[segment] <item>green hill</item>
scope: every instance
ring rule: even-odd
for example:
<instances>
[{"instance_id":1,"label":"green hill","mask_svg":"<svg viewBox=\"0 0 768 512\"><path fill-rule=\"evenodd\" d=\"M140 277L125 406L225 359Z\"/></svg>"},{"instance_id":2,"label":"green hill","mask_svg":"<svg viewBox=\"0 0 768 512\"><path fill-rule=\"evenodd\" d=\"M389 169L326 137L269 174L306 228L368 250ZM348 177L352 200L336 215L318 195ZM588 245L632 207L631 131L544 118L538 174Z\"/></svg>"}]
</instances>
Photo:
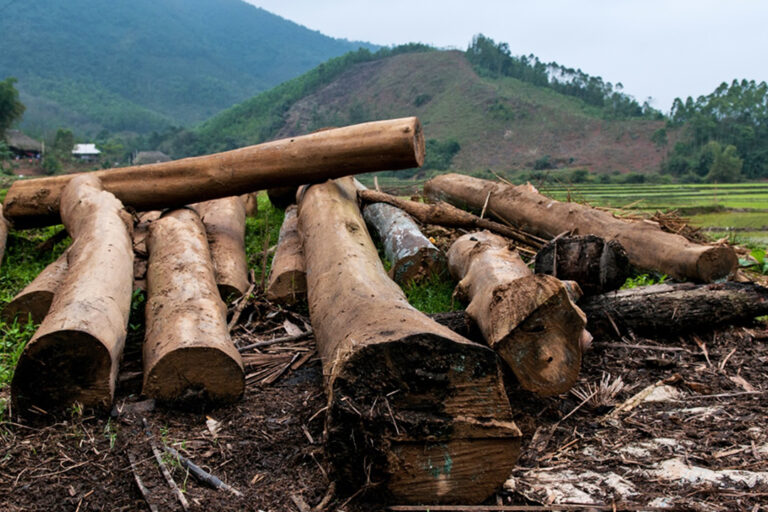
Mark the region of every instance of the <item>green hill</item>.
<instances>
[{"instance_id":1,"label":"green hill","mask_svg":"<svg viewBox=\"0 0 768 512\"><path fill-rule=\"evenodd\" d=\"M2 49L0 53L0 78L16 76L22 100L27 107L22 127L37 133L67 126L84 133L95 133L101 130L147 132L173 125L189 125L203 120L232 105L300 74L332 57L366 45L327 37L239 0L36 0L5 3L0 18Z\"/></svg>"},{"instance_id":2,"label":"green hill","mask_svg":"<svg viewBox=\"0 0 768 512\"><path fill-rule=\"evenodd\" d=\"M428 141L428 168L470 171L492 170L504 172L522 169L562 167L583 168L598 172L656 172L667 151L667 142L659 142L654 134L666 125L664 120L637 117L622 119L609 118L605 109L554 89L506 76L492 76L472 65L464 52L428 50L416 45L373 53L361 51L332 60L299 77L238 105L205 122L194 132L167 142L166 149L178 156L225 149L309 132L322 127L342 125L376 119L415 115L421 119Z\"/></svg>"}]
</instances>

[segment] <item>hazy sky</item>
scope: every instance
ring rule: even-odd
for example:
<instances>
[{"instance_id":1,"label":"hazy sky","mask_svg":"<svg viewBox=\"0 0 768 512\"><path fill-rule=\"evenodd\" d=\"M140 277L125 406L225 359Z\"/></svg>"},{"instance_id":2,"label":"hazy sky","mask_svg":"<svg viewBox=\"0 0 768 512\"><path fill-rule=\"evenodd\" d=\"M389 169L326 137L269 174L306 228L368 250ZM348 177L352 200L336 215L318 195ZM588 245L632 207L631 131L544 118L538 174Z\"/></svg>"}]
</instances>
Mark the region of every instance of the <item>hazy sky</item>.
<instances>
[{"instance_id":1,"label":"hazy sky","mask_svg":"<svg viewBox=\"0 0 768 512\"><path fill-rule=\"evenodd\" d=\"M367 41L381 45L421 42L440 47L466 48L474 34L482 33L499 42L507 42L514 55L533 53L545 62L554 61L624 85L624 91L642 102L650 95L656 108L668 111L674 98L709 94L722 82L738 78L768 80L768 2L760 0L567 0L507 1L475 0L246 0L273 13L330 36Z\"/></svg>"}]
</instances>

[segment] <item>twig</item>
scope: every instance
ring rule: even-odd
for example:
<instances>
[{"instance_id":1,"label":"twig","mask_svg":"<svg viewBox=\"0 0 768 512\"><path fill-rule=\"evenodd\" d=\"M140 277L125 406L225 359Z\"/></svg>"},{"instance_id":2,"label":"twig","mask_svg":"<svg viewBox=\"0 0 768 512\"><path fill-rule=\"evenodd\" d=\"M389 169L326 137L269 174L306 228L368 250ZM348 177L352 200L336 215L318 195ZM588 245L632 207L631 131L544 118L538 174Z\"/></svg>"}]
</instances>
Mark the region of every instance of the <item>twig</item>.
<instances>
[{"instance_id":1,"label":"twig","mask_svg":"<svg viewBox=\"0 0 768 512\"><path fill-rule=\"evenodd\" d=\"M62 229L44 241L36 245L35 250L41 252L52 250L55 245L59 242L65 240L69 235L66 229Z\"/></svg>"},{"instance_id":2,"label":"twig","mask_svg":"<svg viewBox=\"0 0 768 512\"><path fill-rule=\"evenodd\" d=\"M130 463L130 467L134 477L134 479L141 493L151 512L158 512L157 506L151 503L149 497L149 491L144 484L140 477L136 468L136 461L134 456L129 450L128 454L128 458Z\"/></svg>"},{"instance_id":3,"label":"twig","mask_svg":"<svg viewBox=\"0 0 768 512\"><path fill-rule=\"evenodd\" d=\"M684 352L691 353L691 351L687 349L678 347L662 347L650 345L633 344L619 343L597 343L593 345L596 347L619 348L623 348L644 350L648 350L668 352Z\"/></svg>"},{"instance_id":4,"label":"twig","mask_svg":"<svg viewBox=\"0 0 768 512\"><path fill-rule=\"evenodd\" d=\"M296 495L291 493L290 498L291 500L300 512L310 512L310 509L308 505L301 496Z\"/></svg>"},{"instance_id":5,"label":"twig","mask_svg":"<svg viewBox=\"0 0 768 512\"><path fill-rule=\"evenodd\" d=\"M250 297L255 288L255 283L251 283L248 289L244 295L240 297L239 301L233 313L232 319L230 321L228 325L228 331L231 332L234 327L239 319L244 309L247 304Z\"/></svg>"},{"instance_id":6,"label":"twig","mask_svg":"<svg viewBox=\"0 0 768 512\"><path fill-rule=\"evenodd\" d=\"M240 497L244 496L241 492L225 483L215 476L207 472L182 455L172 447L164 445L165 451L177 459L182 466L189 471L192 476L202 483L207 485L215 489L220 489L228 491L236 496Z\"/></svg>"},{"instance_id":7,"label":"twig","mask_svg":"<svg viewBox=\"0 0 768 512\"><path fill-rule=\"evenodd\" d=\"M241 353L252 349L265 347L281 343L296 341L300 340L313 334L313 330L311 328L302 333L294 335L281 337L270 340L263 341L241 347L238 349Z\"/></svg>"},{"instance_id":8,"label":"twig","mask_svg":"<svg viewBox=\"0 0 768 512\"><path fill-rule=\"evenodd\" d=\"M314 507L312 508L312 512L323 512L328 505L335 496L335 492L336 486L335 482L331 482L325 495L321 501Z\"/></svg>"},{"instance_id":9,"label":"twig","mask_svg":"<svg viewBox=\"0 0 768 512\"><path fill-rule=\"evenodd\" d=\"M488 205L489 201L492 191L489 190L488 194L487 195L483 206L480 215L480 219L483 219L485 215L486 209Z\"/></svg>"},{"instance_id":10,"label":"twig","mask_svg":"<svg viewBox=\"0 0 768 512\"><path fill-rule=\"evenodd\" d=\"M577 411L592 398L596 395L599 389L599 388L592 393L588 396L565 416L561 419L560 418L559 423L564 421L573 414Z\"/></svg>"},{"instance_id":11,"label":"twig","mask_svg":"<svg viewBox=\"0 0 768 512\"><path fill-rule=\"evenodd\" d=\"M146 418L142 418L146 436L150 444L152 451L164 477L181 504L184 510L189 510L189 504L183 494L178 487L176 483L162 459L161 453L154 440L154 438Z\"/></svg>"}]
</instances>

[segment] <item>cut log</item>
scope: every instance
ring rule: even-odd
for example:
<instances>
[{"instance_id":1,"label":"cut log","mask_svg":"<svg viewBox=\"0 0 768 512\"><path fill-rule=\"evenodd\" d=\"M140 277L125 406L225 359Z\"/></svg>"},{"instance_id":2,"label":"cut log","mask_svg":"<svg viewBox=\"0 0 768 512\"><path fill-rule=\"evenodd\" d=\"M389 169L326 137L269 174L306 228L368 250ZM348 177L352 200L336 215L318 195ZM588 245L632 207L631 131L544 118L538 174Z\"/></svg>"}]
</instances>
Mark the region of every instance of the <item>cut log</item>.
<instances>
[{"instance_id":1,"label":"cut log","mask_svg":"<svg viewBox=\"0 0 768 512\"><path fill-rule=\"evenodd\" d=\"M472 342L438 324L409 305L401 289L386 274L357 205L355 185L350 178L308 187L299 206L299 228L303 242L307 274L309 307L329 399L326 421L327 452L341 490L351 493L368 481L382 483L377 489L399 502L428 502L479 503L501 485L518 458L521 434L512 420L496 357L491 350Z\"/></svg>"},{"instance_id":2,"label":"cut log","mask_svg":"<svg viewBox=\"0 0 768 512\"><path fill-rule=\"evenodd\" d=\"M247 291L250 285L248 277L248 269L245 250L245 222L246 216L245 205L239 196L224 198L191 205L198 212L206 231L214 270L215 280L222 298L226 302L240 297Z\"/></svg>"},{"instance_id":3,"label":"cut log","mask_svg":"<svg viewBox=\"0 0 768 512\"><path fill-rule=\"evenodd\" d=\"M307 289L304 259L301 242L298 231L297 207L293 205L286 209L283 223L280 230L276 251L272 263L266 294L268 300L281 304L293 304L306 296Z\"/></svg>"},{"instance_id":4,"label":"cut log","mask_svg":"<svg viewBox=\"0 0 768 512\"><path fill-rule=\"evenodd\" d=\"M92 173L73 178L62 194L62 219L73 240L68 252L68 272L54 296L49 312L21 355L12 382L11 393L18 412L24 413L33 405L50 412L71 406L75 402L88 407L109 407L112 400L118 366L125 340L132 293L133 269L133 255L131 235L132 220L112 194L103 190L99 179Z\"/></svg>"},{"instance_id":5,"label":"cut log","mask_svg":"<svg viewBox=\"0 0 768 512\"><path fill-rule=\"evenodd\" d=\"M535 272L554 276L562 280L571 280L577 282L585 295L594 295L615 290L622 286L630 274L630 266L626 253L620 243L615 239L606 241L595 235L585 235L583 236L572 236L556 237L539 250L535 259Z\"/></svg>"},{"instance_id":6,"label":"cut log","mask_svg":"<svg viewBox=\"0 0 768 512\"><path fill-rule=\"evenodd\" d=\"M162 212L157 210L141 213L136 216L133 232L134 270L134 289L146 291L146 278L148 263L148 255L147 242L149 235L149 226L161 216Z\"/></svg>"},{"instance_id":7,"label":"cut log","mask_svg":"<svg viewBox=\"0 0 768 512\"><path fill-rule=\"evenodd\" d=\"M466 296L470 301L467 312L476 322L488 343L510 367L524 389L546 396L567 392L577 380L581 362L579 340L585 325L585 316L572 302L563 283L551 276L533 274L516 252L508 250L508 240L486 231L464 235L455 241L448 252L449 270L458 281L457 294Z\"/></svg>"},{"instance_id":8,"label":"cut log","mask_svg":"<svg viewBox=\"0 0 768 512\"><path fill-rule=\"evenodd\" d=\"M268 189L267 193L269 200L273 207L284 210L289 206L296 203L296 198L298 186L285 186L283 187L275 187Z\"/></svg>"},{"instance_id":9,"label":"cut log","mask_svg":"<svg viewBox=\"0 0 768 512\"><path fill-rule=\"evenodd\" d=\"M275 141L217 154L146 165L96 171L92 173L103 180L105 189L112 192L126 205L138 211L178 207L193 203L280 186L296 186L351 174L419 167L424 161L424 142L421 126L417 118L407 118L374 122L327 130L307 135ZM9 190L4 203L6 217L14 223L17 229L58 223L60 193L74 174L36 179L15 181Z\"/></svg>"},{"instance_id":10,"label":"cut log","mask_svg":"<svg viewBox=\"0 0 768 512\"><path fill-rule=\"evenodd\" d=\"M591 331L609 334L626 334L628 330L638 333L664 335L686 332L706 330L731 325L749 325L757 317L768 314L768 289L753 283L727 282L701 285L691 283L654 285L616 291L581 299L578 304L588 316Z\"/></svg>"},{"instance_id":11,"label":"cut log","mask_svg":"<svg viewBox=\"0 0 768 512\"><path fill-rule=\"evenodd\" d=\"M3 208L0 204L0 266L2 263L6 246L8 231L8 223L3 214Z\"/></svg>"},{"instance_id":12,"label":"cut log","mask_svg":"<svg viewBox=\"0 0 768 512\"><path fill-rule=\"evenodd\" d=\"M28 285L7 304L3 310L3 317L6 322L11 322L16 318L25 323L28 319L37 324L42 322L49 310L55 294L66 276L68 268L68 249L56 260L50 264Z\"/></svg>"},{"instance_id":13,"label":"cut log","mask_svg":"<svg viewBox=\"0 0 768 512\"><path fill-rule=\"evenodd\" d=\"M256 217L258 210L258 192L252 192L240 196L245 206L245 212L247 217Z\"/></svg>"},{"instance_id":14,"label":"cut log","mask_svg":"<svg viewBox=\"0 0 768 512\"><path fill-rule=\"evenodd\" d=\"M410 200L405 200L382 192L371 190L360 190L358 194L362 202L367 204L379 202L393 205L407 213L423 224L433 224L447 227L471 229L485 229L524 244L537 248L543 246L546 240L503 224L479 217L443 201L428 204Z\"/></svg>"},{"instance_id":15,"label":"cut log","mask_svg":"<svg viewBox=\"0 0 768 512\"><path fill-rule=\"evenodd\" d=\"M184 406L194 406L232 402L241 396L244 389L244 372L241 358L228 333L226 318L226 309L217 288L204 228L195 210L184 208L167 213L151 224L149 242L148 294L146 308L146 333L143 352L144 372L144 395Z\"/></svg>"},{"instance_id":16,"label":"cut log","mask_svg":"<svg viewBox=\"0 0 768 512\"><path fill-rule=\"evenodd\" d=\"M372 202L363 207L363 216L368 226L373 228L384 248L385 255L391 264L389 274L392 279L401 286L411 282L419 282L432 276L442 274L446 269L446 261L445 256L421 231L419 227L409 215L401 209L383 202ZM359 192L367 189L355 179L355 184Z\"/></svg>"},{"instance_id":17,"label":"cut log","mask_svg":"<svg viewBox=\"0 0 768 512\"><path fill-rule=\"evenodd\" d=\"M488 197L488 211L523 230L548 239L565 232L582 235L591 234L599 236L606 240L617 239L627 252L630 263L638 268L655 270L675 277L707 282L727 276L737 267L736 253L730 247L693 244L681 236L662 231L656 224L649 221L633 222L620 219L607 212L576 203L562 203L543 196L531 185L513 186L456 174L445 174L432 179L424 185L425 194L430 198L448 201L459 206L469 206L480 210Z\"/></svg>"}]
</instances>

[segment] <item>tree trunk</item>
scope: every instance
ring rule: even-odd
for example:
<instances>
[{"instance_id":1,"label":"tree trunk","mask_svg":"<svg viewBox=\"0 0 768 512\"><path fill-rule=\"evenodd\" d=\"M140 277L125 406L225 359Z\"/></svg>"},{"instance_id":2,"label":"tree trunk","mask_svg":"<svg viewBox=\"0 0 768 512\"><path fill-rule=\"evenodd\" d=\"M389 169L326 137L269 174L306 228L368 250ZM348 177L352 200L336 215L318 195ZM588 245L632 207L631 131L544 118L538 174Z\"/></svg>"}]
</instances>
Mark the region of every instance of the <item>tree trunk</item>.
<instances>
[{"instance_id":1,"label":"tree trunk","mask_svg":"<svg viewBox=\"0 0 768 512\"><path fill-rule=\"evenodd\" d=\"M283 223L281 227L276 251L272 263L266 294L268 300L278 303L290 305L295 303L306 296L307 289L304 258L301 242L298 231L297 208L294 204L286 209Z\"/></svg>"},{"instance_id":2,"label":"tree trunk","mask_svg":"<svg viewBox=\"0 0 768 512\"><path fill-rule=\"evenodd\" d=\"M256 217L258 213L258 191L249 193L240 196L245 206L245 212L247 217Z\"/></svg>"},{"instance_id":3,"label":"tree trunk","mask_svg":"<svg viewBox=\"0 0 768 512\"><path fill-rule=\"evenodd\" d=\"M339 487L350 492L370 481L383 483L378 489L400 502L428 502L480 503L506 480L520 452L520 433L513 422L495 354L486 347L475 344L433 321L409 305L401 289L386 274L358 209L353 180L343 179L309 187L299 206L299 228L303 243L307 273L309 307L329 399L326 421L327 452L335 471Z\"/></svg>"},{"instance_id":4,"label":"tree trunk","mask_svg":"<svg viewBox=\"0 0 768 512\"><path fill-rule=\"evenodd\" d=\"M425 194L433 199L447 200L459 206L466 205L480 209L488 198L488 211L524 230L549 239L565 232L582 235L593 234L608 240L617 239L626 251L631 264L639 268L659 271L674 277L706 282L725 277L735 269L737 262L736 254L730 247L693 244L681 236L664 232L655 223L648 221L632 222L619 219L607 212L576 203L562 203L543 196L531 185L512 186L456 174L446 174L432 179L424 185Z\"/></svg>"},{"instance_id":5,"label":"tree trunk","mask_svg":"<svg viewBox=\"0 0 768 512\"><path fill-rule=\"evenodd\" d=\"M571 280L577 282L585 295L595 295L620 288L630 275L630 266L626 253L620 243L614 239L607 242L598 236L586 235L585 236L557 237L540 249L535 258L535 272L554 276L562 280Z\"/></svg>"},{"instance_id":6,"label":"tree trunk","mask_svg":"<svg viewBox=\"0 0 768 512\"><path fill-rule=\"evenodd\" d=\"M241 358L229 335L226 320L226 308L217 289L204 228L196 212L192 209L184 208L167 213L151 225L149 241L148 294L146 309L146 332L143 352L144 370L143 392L148 396L186 406L197 406L211 403L215 405L236 400L242 395L244 388L244 373Z\"/></svg>"},{"instance_id":7,"label":"tree trunk","mask_svg":"<svg viewBox=\"0 0 768 512\"><path fill-rule=\"evenodd\" d=\"M61 206L62 219L73 240L68 252L68 272L54 296L49 312L21 355L12 382L12 396L18 411L24 413L33 405L48 411L69 407L77 401L84 406L108 407L112 400L118 366L124 344L132 294L133 258L131 234L132 221L116 197L102 189L99 179L92 173L73 178L62 193Z\"/></svg>"},{"instance_id":8,"label":"tree trunk","mask_svg":"<svg viewBox=\"0 0 768 512\"><path fill-rule=\"evenodd\" d=\"M273 207L284 210L289 206L296 203L296 197L298 186L285 186L283 187L275 187L268 189L267 193L269 200Z\"/></svg>"},{"instance_id":9,"label":"tree trunk","mask_svg":"<svg viewBox=\"0 0 768 512\"><path fill-rule=\"evenodd\" d=\"M420 124L416 117L374 122L327 130L307 135L275 141L217 154L159 163L92 172L103 181L105 189L112 192L126 205L138 211L178 207L193 203L280 186L296 186L351 174L418 167L423 163L424 143ZM57 224L61 192L74 175L16 181L10 188L5 201L6 215L19 228Z\"/></svg>"},{"instance_id":10,"label":"tree trunk","mask_svg":"<svg viewBox=\"0 0 768 512\"><path fill-rule=\"evenodd\" d=\"M6 246L8 231L8 223L5 218L3 212L3 208L0 204L0 266L2 263Z\"/></svg>"},{"instance_id":11,"label":"tree trunk","mask_svg":"<svg viewBox=\"0 0 768 512\"><path fill-rule=\"evenodd\" d=\"M453 206L443 201L429 204L403 199L382 192L371 190L360 190L358 195L362 201L367 204L379 202L390 204L406 212L423 224L432 224L455 228L478 229L486 229L521 243L537 248L542 246L547 241L511 227L477 216Z\"/></svg>"},{"instance_id":12,"label":"tree trunk","mask_svg":"<svg viewBox=\"0 0 768 512\"><path fill-rule=\"evenodd\" d=\"M239 196L229 197L196 204L191 206L198 212L206 231L213 264L215 279L222 298L226 303L243 295L249 289L248 269L245 250L245 222L246 216L245 205Z\"/></svg>"},{"instance_id":13,"label":"tree trunk","mask_svg":"<svg viewBox=\"0 0 768 512\"><path fill-rule=\"evenodd\" d=\"M424 236L419 227L409 215L401 209L383 202L373 202L366 205L363 209L363 216L368 226L373 227L384 248L386 257L392 265L389 274L392 279L401 286L411 282L419 282L435 274L442 274L446 269L445 255ZM367 189L356 180L354 180L359 192Z\"/></svg>"},{"instance_id":14,"label":"tree trunk","mask_svg":"<svg viewBox=\"0 0 768 512\"><path fill-rule=\"evenodd\" d=\"M625 334L628 329L638 333L668 335L683 332L706 330L729 325L745 325L753 322L756 317L768 314L768 289L753 283L724 282L712 284L698 285L690 283L644 286L582 298L578 303L589 319L590 329L608 334Z\"/></svg>"},{"instance_id":15,"label":"tree trunk","mask_svg":"<svg viewBox=\"0 0 768 512\"><path fill-rule=\"evenodd\" d=\"M523 388L546 397L568 391L577 380L581 362L580 337L585 325L585 315L572 303L562 282L552 276L534 275L516 253L508 249L508 240L486 231L464 235L455 241L448 253L450 273L459 281L457 292L470 300L467 312L477 323L487 342L511 368Z\"/></svg>"},{"instance_id":16,"label":"tree trunk","mask_svg":"<svg viewBox=\"0 0 768 512\"><path fill-rule=\"evenodd\" d=\"M49 310L55 294L66 276L68 269L68 249L59 258L50 264L28 285L7 304L3 310L3 317L6 322L11 322L17 317L23 324L29 317L36 325L42 322Z\"/></svg>"}]
</instances>

